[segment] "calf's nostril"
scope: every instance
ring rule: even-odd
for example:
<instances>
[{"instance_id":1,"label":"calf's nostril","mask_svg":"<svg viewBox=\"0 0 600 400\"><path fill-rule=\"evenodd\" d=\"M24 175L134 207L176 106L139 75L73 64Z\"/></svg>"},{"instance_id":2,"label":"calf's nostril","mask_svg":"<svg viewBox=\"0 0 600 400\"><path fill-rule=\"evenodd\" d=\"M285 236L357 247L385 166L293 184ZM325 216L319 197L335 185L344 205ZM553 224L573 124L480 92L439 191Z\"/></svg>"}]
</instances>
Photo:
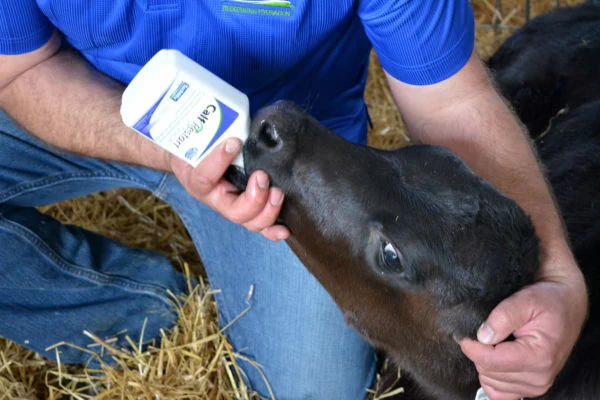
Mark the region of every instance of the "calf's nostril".
<instances>
[{"instance_id":1,"label":"calf's nostril","mask_svg":"<svg viewBox=\"0 0 600 400\"><path fill-rule=\"evenodd\" d=\"M265 120L262 120L260 126L258 133L258 137L259 141L266 145L269 148L275 148L279 144L281 140L276 128L273 124Z\"/></svg>"}]
</instances>

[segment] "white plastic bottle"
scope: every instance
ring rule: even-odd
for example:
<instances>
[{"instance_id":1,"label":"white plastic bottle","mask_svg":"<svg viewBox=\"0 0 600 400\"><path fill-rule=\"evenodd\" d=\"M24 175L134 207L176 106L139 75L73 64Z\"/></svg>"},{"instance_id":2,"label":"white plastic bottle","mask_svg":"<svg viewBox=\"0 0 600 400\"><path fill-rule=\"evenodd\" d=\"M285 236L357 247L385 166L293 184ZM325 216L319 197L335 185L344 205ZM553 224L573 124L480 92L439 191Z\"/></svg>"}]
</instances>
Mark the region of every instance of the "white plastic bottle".
<instances>
[{"instance_id":1,"label":"white plastic bottle","mask_svg":"<svg viewBox=\"0 0 600 400\"><path fill-rule=\"evenodd\" d=\"M243 93L181 53L177 50L164 49L155 54L130 83L123 94L120 112L124 123L173 154L195 167L217 145L225 139L234 136L246 141L250 124L248 97ZM243 158L240 152L233 163L243 168Z\"/></svg>"}]
</instances>

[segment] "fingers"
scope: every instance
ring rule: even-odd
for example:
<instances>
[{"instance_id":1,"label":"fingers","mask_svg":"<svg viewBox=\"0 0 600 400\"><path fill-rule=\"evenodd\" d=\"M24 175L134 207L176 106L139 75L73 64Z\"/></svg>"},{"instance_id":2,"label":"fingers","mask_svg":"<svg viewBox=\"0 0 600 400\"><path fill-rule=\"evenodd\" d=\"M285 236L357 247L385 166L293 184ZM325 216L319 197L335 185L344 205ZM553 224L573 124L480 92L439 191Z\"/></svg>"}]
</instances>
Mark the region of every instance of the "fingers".
<instances>
[{"instance_id":1,"label":"fingers","mask_svg":"<svg viewBox=\"0 0 600 400\"><path fill-rule=\"evenodd\" d=\"M524 292L519 292L514 295L504 300L491 312L486 321L482 324L477 333L477 337L480 342L484 344L496 344L502 342L514 332L527 323L532 317L532 307L527 306L531 301Z\"/></svg>"},{"instance_id":2,"label":"fingers","mask_svg":"<svg viewBox=\"0 0 600 400\"><path fill-rule=\"evenodd\" d=\"M249 231L259 232L274 224L280 212L284 197L283 193L280 188L273 187L268 190L267 194L268 198L263 208L251 219L243 224Z\"/></svg>"},{"instance_id":3,"label":"fingers","mask_svg":"<svg viewBox=\"0 0 600 400\"><path fill-rule=\"evenodd\" d=\"M516 341L504 342L495 346L485 345L470 339L464 339L461 343L462 352L477 365L478 369L497 372L522 371L533 365L537 365L538 360L526 359L524 356L525 352L531 352L522 340Z\"/></svg>"},{"instance_id":4,"label":"fingers","mask_svg":"<svg viewBox=\"0 0 600 400\"><path fill-rule=\"evenodd\" d=\"M290 235L289 230L285 227L281 225L273 225L273 226L266 228L261 231L261 234L270 240L275 241L287 239Z\"/></svg>"},{"instance_id":5,"label":"fingers","mask_svg":"<svg viewBox=\"0 0 600 400\"><path fill-rule=\"evenodd\" d=\"M269 182L268 177L264 171L257 171L250 176L246 190L242 193L228 191L227 186L222 188L223 192L216 191L213 195L211 202L212 207L232 221L241 225L252 231L259 232L268 227L274 224L280 212L284 197L283 192L278 188L269 188Z\"/></svg>"},{"instance_id":6,"label":"fingers","mask_svg":"<svg viewBox=\"0 0 600 400\"><path fill-rule=\"evenodd\" d=\"M249 222L261 213L264 208L268 206L269 188L269 180L267 175L262 171L255 171L249 178L245 192L240 193L231 185L224 181L215 188L207 197L206 203L220 213L233 222L238 224L243 225Z\"/></svg>"},{"instance_id":7,"label":"fingers","mask_svg":"<svg viewBox=\"0 0 600 400\"><path fill-rule=\"evenodd\" d=\"M241 141L236 138L230 138L220 144L204 158L196 168L193 167L184 161L176 157L172 157L171 163L171 167L175 176L180 180L189 193L202 201L205 196L212 192L221 180L223 175L241 149Z\"/></svg>"},{"instance_id":8,"label":"fingers","mask_svg":"<svg viewBox=\"0 0 600 400\"><path fill-rule=\"evenodd\" d=\"M485 392L493 399L514 399L524 397L535 397L547 392L550 388L553 382L536 382L537 378L535 374L528 373L517 376L513 374L505 376L500 379L496 379L483 375L480 376L480 382ZM524 380L528 383L523 383Z\"/></svg>"},{"instance_id":9,"label":"fingers","mask_svg":"<svg viewBox=\"0 0 600 400\"><path fill-rule=\"evenodd\" d=\"M534 397L543 394L551 387L553 374L544 373L548 368L548 363L540 359L536 346L528 342L530 338L502 343L496 346L484 345L475 340L465 339L461 342L461 347L466 356L472 360L476 365L479 376L480 383L491 400L512 400L524 397Z\"/></svg>"},{"instance_id":10,"label":"fingers","mask_svg":"<svg viewBox=\"0 0 600 400\"><path fill-rule=\"evenodd\" d=\"M469 339L464 339L461 343L461 347L464 354L475 363L478 371L481 373L499 380L511 375L515 375L519 377L518 381L523 381L523 373L527 372L532 372L545 371L548 367L552 365L552 360L544 360L537 348L548 347L539 343L531 344L532 338L528 337L518 339L514 341L504 342L495 346L483 345L476 341ZM548 382L532 382L543 387Z\"/></svg>"},{"instance_id":11,"label":"fingers","mask_svg":"<svg viewBox=\"0 0 600 400\"><path fill-rule=\"evenodd\" d=\"M235 223L242 225L251 231L260 232L270 240L279 240L286 239L289 235L288 229L280 225L274 225L280 212L283 203L284 195L281 189L269 186L269 176L263 171L256 171L249 178L246 190L241 193L229 182L222 177L225 172L241 148L240 139L230 138L222 143L203 159L201 163L195 168L175 157L171 160L171 167L173 172L192 196L208 205L226 218Z\"/></svg>"},{"instance_id":12,"label":"fingers","mask_svg":"<svg viewBox=\"0 0 600 400\"><path fill-rule=\"evenodd\" d=\"M490 400L521 400L522 396L517 393L498 391L493 387L483 383L482 382L481 386Z\"/></svg>"},{"instance_id":13,"label":"fingers","mask_svg":"<svg viewBox=\"0 0 600 400\"><path fill-rule=\"evenodd\" d=\"M539 396L547 391L555 374L551 372L552 359L544 360L544 356L553 354L549 338L537 331L539 321L535 322L534 317L547 314L541 312L536 304L534 295L530 294L528 290L523 290L503 301L491 312L487 320L478 331L477 340L465 339L460 342L462 351L476 366L482 387L492 400L510 400ZM509 335L514 333L516 340L504 341Z\"/></svg>"},{"instance_id":14,"label":"fingers","mask_svg":"<svg viewBox=\"0 0 600 400\"><path fill-rule=\"evenodd\" d=\"M495 346L485 345L470 339L465 339L460 343L463 353L476 364L479 371L491 374L494 373L497 377L501 377L503 373L521 373L527 371L534 372L547 371L552 369L557 362L557 352L550 350L554 348L551 338L541 334L530 334L519 337L515 340L503 342Z\"/></svg>"},{"instance_id":15,"label":"fingers","mask_svg":"<svg viewBox=\"0 0 600 400\"><path fill-rule=\"evenodd\" d=\"M249 230L255 232L259 232L269 240L276 241L287 239L290 234L289 230L285 227L281 225L274 225L281 210L284 198L284 194L282 190L272 186L268 191L267 201L263 205L262 198L262 194L255 198L249 201L244 199L244 194L240 195L234 202L240 202L241 210L245 204L255 204L258 206L248 209L252 211L242 215L238 214L234 219L238 219L239 223ZM261 170L256 172L264 174ZM231 208L236 210L236 205Z\"/></svg>"},{"instance_id":16,"label":"fingers","mask_svg":"<svg viewBox=\"0 0 600 400\"><path fill-rule=\"evenodd\" d=\"M464 339L460 342L462 351L476 366L482 387L492 400L500 400L524 397L535 397L544 394L552 385L556 376L563 366L575 343L582 326L586 309L579 300L580 295L586 299L586 292L557 281L540 281L519 291L498 305L478 331L478 340ZM515 340L503 341L510 333L514 334Z\"/></svg>"}]
</instances>

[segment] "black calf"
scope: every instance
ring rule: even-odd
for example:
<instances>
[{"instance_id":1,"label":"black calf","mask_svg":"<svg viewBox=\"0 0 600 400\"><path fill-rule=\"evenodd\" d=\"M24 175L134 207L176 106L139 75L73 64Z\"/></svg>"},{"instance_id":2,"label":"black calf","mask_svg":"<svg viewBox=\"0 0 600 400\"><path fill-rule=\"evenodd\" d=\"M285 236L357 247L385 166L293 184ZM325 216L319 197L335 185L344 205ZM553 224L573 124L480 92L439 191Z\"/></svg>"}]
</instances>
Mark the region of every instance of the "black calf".
<instances>
[{"instance_id":1,"label":"black calf","mask_svg":"<svg viewBox=\"0 0 600 400\"><path fill-rule=\"evenodd\" d=\"M293 233L288 242L299 257L330 293L346 315L347 321L374 345L386 351L394 361L410 374L427 394L440 399L472 399L478 386L476 369L462 353L455 339L467 336L473 337L478 327L497 303L533 280L537 266L537 241L529 220L516 204L471 172L457 156L445 149L434 146L415 146L389 152L353 145L328 130L293 105L281 102L266 109L255 118L251 134L243 150L248 172L261 168L270 174L273 184L285 190L286 200L280 217Z\"/></svg>"},{"instance_id":2,"label":"black calf","mask_svg":"<svg viewBox=\"0 0 600 400\"><path fill-rule=\"evenodd\" d=\"M526 126L532 137L536 137L545 131L551 118L560 110L566 107L573 108L600 97L600 5L585 4L580 6L560 8L550 13L539 16L515 32L488 61L489 66L501 92L514 107L516 113Z\"/></svg>"},{"instance_id":3,"label":"black calf","mask_svg":"<svg viewBox=\"0 0 600 400\"><path fill-rule=\"evenodd\" d=\"M426 399L472 399L478 386L476 371L454 340L465 336L474 337L477 328L496 304L532 281L538 267L536 238L530 221L517 205L474 174L451 152L436 146L414 146L389 152L353 145L331 132L289 102L280 102L261 112L254 120L251 135L243 149L248 172L261 168L270 175L272 182L287 193L281 219L293 233L288 243L309 269L332 295L352 325L374 345L386 351L397 364L412 376ZM577 257L590 283L598 281L596 244L600 244L600 186L600 105L600 101L578 108L556 119L550 131L539 143L538 149L547 168L565 218ZM593 289L590 319L572 356L550 392L542 399L600 399L599 321L596 308L597 294Z\"/></svg>"}]
</instances>

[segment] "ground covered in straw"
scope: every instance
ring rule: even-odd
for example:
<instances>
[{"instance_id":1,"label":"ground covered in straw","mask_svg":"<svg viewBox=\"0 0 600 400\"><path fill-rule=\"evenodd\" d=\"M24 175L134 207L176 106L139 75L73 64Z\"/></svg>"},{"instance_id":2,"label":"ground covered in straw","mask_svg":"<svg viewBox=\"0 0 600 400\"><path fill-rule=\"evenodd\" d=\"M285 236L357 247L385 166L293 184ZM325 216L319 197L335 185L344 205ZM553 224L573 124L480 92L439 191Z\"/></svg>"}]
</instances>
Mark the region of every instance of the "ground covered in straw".
<instances>
[{"instance_id":1,"label":"ground covered in straw","mask_svg":"<svg viewBox=\"0 0 600 400\"><path fill-rule=\"evenodd\" d=\"M202 278L201 262L184 227L168 205L162 203L148 193L140 190L128 189L95 194L83 198L45 207L42 211L66 223L82 226L133 246L155 249L166 254L176 266L198 278L199 284L190 288L190 295L173 299L173 303L180 311L180 319L172 331L164 332L161 348L150 347L144 352L139 351L136 338L131 338L133 352L125 353L99 341L97 348L104 347L103 351L113 351L120 368L103 366L102 371L85 370L80 367L69 367L50 362L11 342L0 338L0 400L33 399L134 399L170 400L179 399L252 399L252 393L241 382L236 360L242 357L234 352L218 325L217 311L211 290ZM410 144L400 117L395 108L377 58L373 55L365 96L374 125L369 133L369 145L386 149L396 148ZM496 12L493 0L472 0L477 24L498 24L498 29L477 28L477 48L483 59L487 58L511 32L501 26L518 26L524 22L524 0L504 0L502 10ZM531 0L531 16L553 9L556 0ZM369 397L379 399L389 398L393 393L382 394L386 389L377 387L378 395L371 393ZM582 2L577 0L563 1L562 5Z\"/></svg>"}]
</instances>

